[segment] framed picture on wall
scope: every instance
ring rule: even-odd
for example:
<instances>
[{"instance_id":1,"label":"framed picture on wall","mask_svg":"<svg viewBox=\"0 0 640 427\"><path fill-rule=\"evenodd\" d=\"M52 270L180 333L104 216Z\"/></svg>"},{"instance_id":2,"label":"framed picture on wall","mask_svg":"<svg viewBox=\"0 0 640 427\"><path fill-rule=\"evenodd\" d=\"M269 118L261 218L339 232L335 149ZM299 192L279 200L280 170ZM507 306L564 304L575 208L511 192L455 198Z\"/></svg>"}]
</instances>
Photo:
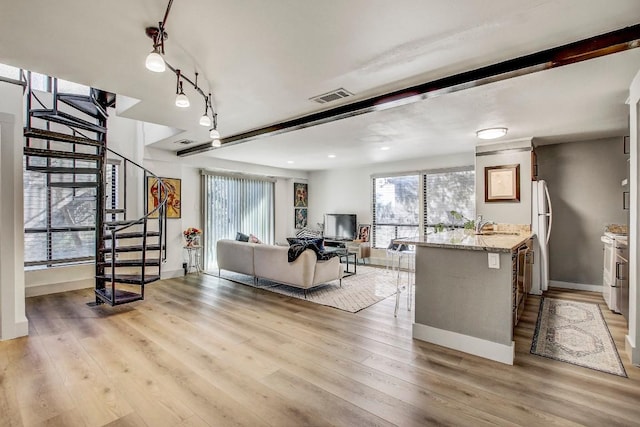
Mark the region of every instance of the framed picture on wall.
<instances>
[{"instance_id":1,"label":"framed picture on wall","mask_svg":"<svg viewBox=\"0 0 640 427\"><path fill-rule=\"evenodd\" d=\"M516 165L506 165L485 167L485 202L520 202L520 164Z\"/></svg>"},{"instance_id":2,"label":"framed picture on wall","mask_svg":"<svg viewBox=\"0 0 640 427\"><path fill-rule=\"evenodd\" d=\"M358 227L357 240L359 240L364 243L368 243L370 240L370 238L371 224L359 224Z\"/></svg>"},{"instance_id":3,"label":"framed picture on wall","mask_svg":"<svg viewBox=\"0 0 640 427\"><path fill-rule=\"evenodd\" d=\"M305 183L294 183L294 207L304 207L304 208L308 207L308 185Z\"/></svg>"},{"instance_id":4,"label":"framed picture on wall","mask_svg":"<svg viewBox=\"0 0 640 427\"><path fill-rule=\"evenodd\" d=\"M167 218L181 218L181 179L165 178L160 178L164 184L164 190L160 191L158 187L160 186L156 177L147 177L147 196L148 200L147 205L147 213L152 212L159 204L164 197L165 189L167 192L167 202L166 206ZM150 217L154 218L158 218L158 213L156 210Z\"/></svg>"},{"instance_id":5,"label":"framed picture on wall","mask_svg":"<svg viewBox=\"0 0 640 427\"><path fill-rule=\"evenodd\" d=\"M307 209L305 208L295 208L295 228L297 229L301 229L307 226Z\"/></svg>"}]
</instances>

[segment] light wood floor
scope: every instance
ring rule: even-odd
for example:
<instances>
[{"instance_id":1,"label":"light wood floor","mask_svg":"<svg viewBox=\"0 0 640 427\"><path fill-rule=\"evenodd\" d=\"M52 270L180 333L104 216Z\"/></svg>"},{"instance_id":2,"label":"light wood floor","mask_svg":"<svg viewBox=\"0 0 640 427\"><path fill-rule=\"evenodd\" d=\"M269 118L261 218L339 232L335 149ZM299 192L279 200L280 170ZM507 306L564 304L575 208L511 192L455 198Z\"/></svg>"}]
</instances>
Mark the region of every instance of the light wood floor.
<instances>
[{"instance_id":1,"label":"light wood floor","mask_svg":"<svg viewBox=\"0 0 640 427\"><path fill-rule=\"evenodd\" d=\"M486 425L638 425L640 421L640 369L624 364L630 378L622 378L529 354L540 298L531 297L516 332L516 363L508 366L410 339L411 316L403 297L399 318L393 318L393 297L356 314L352 314L240 285L206 275L192 275L184 279L165 280L148 286L146 301L116 308L86 306L92 299L91 289L27 299L30 337L0 342L0 426L103 426L264 426L336 425L341 426L393 425L406 426L447 425L475 426ZM598 294L554 291L551 296L600 303L619 350L623 348L624 325L621 316L609 313Z\"/></svg>"}]
</instances>

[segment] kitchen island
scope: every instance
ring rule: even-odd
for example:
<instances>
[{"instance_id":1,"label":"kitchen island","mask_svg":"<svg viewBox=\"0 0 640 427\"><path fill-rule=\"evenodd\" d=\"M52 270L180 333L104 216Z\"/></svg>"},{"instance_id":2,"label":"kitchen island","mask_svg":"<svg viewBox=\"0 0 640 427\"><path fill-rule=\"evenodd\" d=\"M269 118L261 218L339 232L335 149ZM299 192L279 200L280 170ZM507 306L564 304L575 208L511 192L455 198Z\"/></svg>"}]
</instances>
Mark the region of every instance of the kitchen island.
<instances>
[{"instance_id":1,"label":"kitchen island","mask_svg":"<svg viewBox=\"0 0 640 427\"><path fill-rule=\"evenodd\" d=\"M512 365L514 354L513 330L526 297L531 269L531 233L527 228L509 232L494 232L478 235L468 230L459 230L430 234L417 239L397 240L416 246L415 295L415 322L413 326L413 337L422 340Z\"/></svg>"}]
</instances>

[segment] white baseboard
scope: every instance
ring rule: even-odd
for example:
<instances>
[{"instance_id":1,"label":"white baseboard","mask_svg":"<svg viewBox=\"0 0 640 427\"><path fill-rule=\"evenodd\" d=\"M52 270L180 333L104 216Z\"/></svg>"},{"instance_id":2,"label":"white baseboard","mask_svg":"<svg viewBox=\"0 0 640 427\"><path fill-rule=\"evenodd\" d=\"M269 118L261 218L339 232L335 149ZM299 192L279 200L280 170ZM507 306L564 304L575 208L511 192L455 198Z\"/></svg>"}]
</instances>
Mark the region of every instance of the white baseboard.
<instances>
[{"instance_id":1,"label":"white baseboard","mask_svg":"<svg viewBox=\"0 0 640 427\"><path fill-rule=\"evenodd\" d=\"M640 366L640 352L633 343L631 338L629 335L625 335L625 352L630 362L636 366Z\"/></svg>"},{"instance_id":2,"label":"white baseboard","mask_svg":"<svg viewBox=\"0 0 640 427\"><path fill-rule=\"evenodd\" d=\"M596 292L602 293L603 290L602 285L595 285L567 282L551 280L549 282L549 287L577 290Z\"/></svg>"},{"instance_id":3,"label":"white baseboard","mask_svg":"<svg viewBox=\"0 0 640 427\"><path fill-rule=\"evenodd\" d=\"M45 295L76 290L82 289L93 288L95 284L95 280L93 279L85 279L76 281L64 282L31 286L25 287L25 297L31 297Z\"/></svg>"},{"instance_id":4,"label":"white baseboard","mask_svg":"<svg viewBox=\"0 0 640 427\"><path fill-rule=\"evenodd\" d=\"M444 330L421 324L413 323L413 337L425 341L492 360L509 365L513 365L515 350L515 345L513 341L510 346L450 331Z\"/></svg>"},{"instance_id":5,"label":"white baseboard","mask_svg":"<svg viewBox=\"0 0 640 427\"><path fill-rule=\"evenodd\" d=\"M181 277L185 276L183 268L178 270L161 271L161 279L167 279Z\"/></svg>"}]
</instances>

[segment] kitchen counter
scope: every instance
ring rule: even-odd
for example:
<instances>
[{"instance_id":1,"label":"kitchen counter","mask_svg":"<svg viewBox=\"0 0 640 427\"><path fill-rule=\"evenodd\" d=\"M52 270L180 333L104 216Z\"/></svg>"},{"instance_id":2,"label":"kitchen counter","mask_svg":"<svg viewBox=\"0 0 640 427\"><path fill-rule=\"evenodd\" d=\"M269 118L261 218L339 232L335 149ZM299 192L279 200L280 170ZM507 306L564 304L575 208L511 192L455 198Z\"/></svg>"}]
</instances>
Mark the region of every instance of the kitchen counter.
<instances>
[{"instance_id":1,"label":"kitchen counter","mask_svg":"<svg viewBox=\"0 0 640 427\"><path fill-rule=\"evenodd\" d=\"M512 365L515 353L513 335L520 292L515 285L518 249L531 241L532 233L528 230L510 231L479 235L467 230L455 230L447 232L429 234L420 238L398 239L398 243L408 243L416 246L415 273L415 321L413 325L413 337L422 340L504 363Z\"/></svg>"},{"instance_id":2,"label":"kitchen counter","mask_svg":"<svg viewBox=\"0 0 640 427\"><path fill-rule=\"evenodd\" d=\"M533 233L529 232L514 233L516 232L487 232L484 234L476 234L471 230L459 230L428 234L419 238L398 239L393 242L400 243L410 244L418 246L470 250L495 252L510 253L531 237Z\"/></svg>"}]
</instances>

